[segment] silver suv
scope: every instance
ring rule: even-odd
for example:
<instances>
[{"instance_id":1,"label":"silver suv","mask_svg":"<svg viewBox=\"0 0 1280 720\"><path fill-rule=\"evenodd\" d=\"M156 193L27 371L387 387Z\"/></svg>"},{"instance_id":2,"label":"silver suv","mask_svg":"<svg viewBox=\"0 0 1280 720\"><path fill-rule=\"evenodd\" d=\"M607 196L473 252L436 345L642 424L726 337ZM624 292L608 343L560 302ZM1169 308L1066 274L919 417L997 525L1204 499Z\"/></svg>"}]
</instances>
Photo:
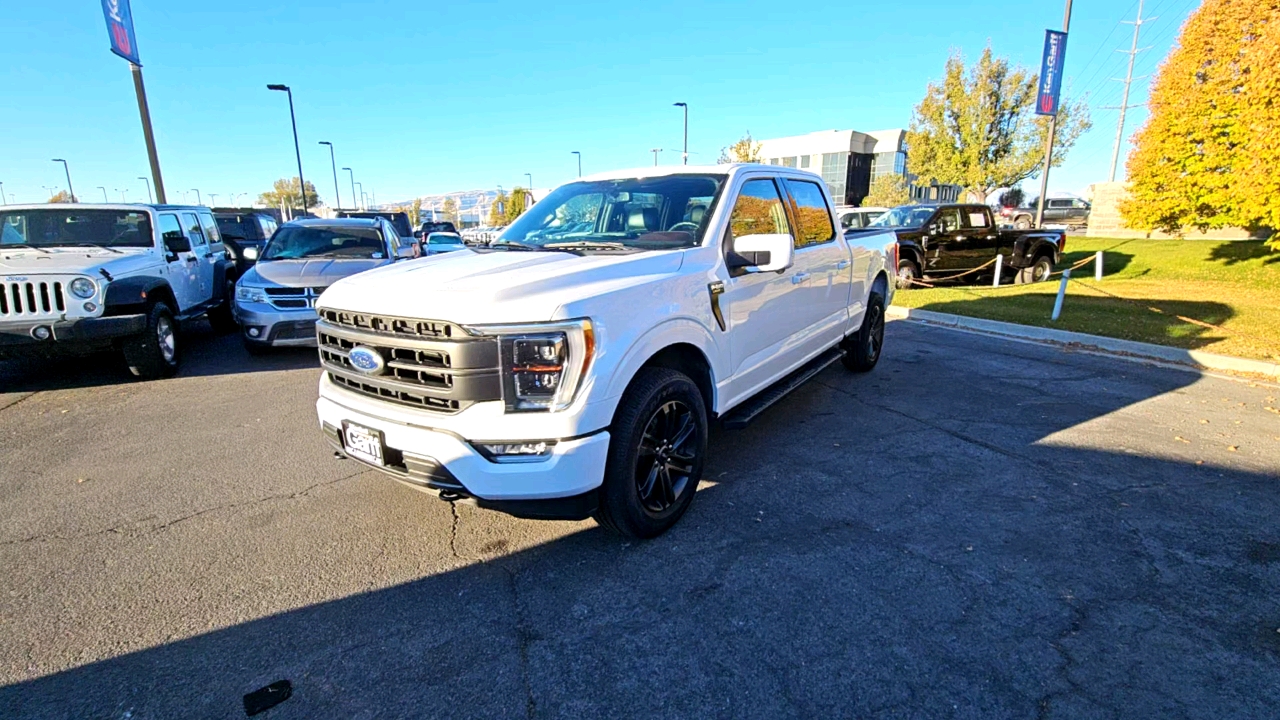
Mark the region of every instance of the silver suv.
<instances>
[{"instance_id":1,"label":"silver suv","mask_svg":"<svg viewBox=\"0 0 1280 720\"><path fill-rule=\"evenodd\" d=\"M236 287L235 313L246 349L253 355L278 346L315 346L316 300L330 284L342 278L402 259L417 257L419 252L413 237L402 238L391 223L382 218L299 219L281 226L266 244L255 265L242 276Z\"/></svg>"}]
</instances>

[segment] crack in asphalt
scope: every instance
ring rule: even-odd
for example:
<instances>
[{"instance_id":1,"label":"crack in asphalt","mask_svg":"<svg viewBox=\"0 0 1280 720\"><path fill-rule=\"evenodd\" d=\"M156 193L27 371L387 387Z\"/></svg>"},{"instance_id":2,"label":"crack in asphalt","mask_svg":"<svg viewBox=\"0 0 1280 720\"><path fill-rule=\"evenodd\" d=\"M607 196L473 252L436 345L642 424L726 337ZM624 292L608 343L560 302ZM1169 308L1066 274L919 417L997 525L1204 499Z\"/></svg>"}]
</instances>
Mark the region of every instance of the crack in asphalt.
<instances>
[{"instance_id":1,"label":"crack in asphalt","mask_svg":"<svg viewBox=\"0 0 1280 720\"><path fill-rule=\"evenodd\" d=\"M38 542L61 541L76 541L109 534L127 535L138 537L159 533L181 523L218 511L255 505L278 500L292 500L309 495L312 491L353 478L368 471L360 470L354 473L332 480L317 483L295 492L277 494L240 502L226 504L200 510L160 524L136 530L138 524L158 518L155 514L97 531L73 535L61 535L54 533L43 534L5 541L0 541L0 546L10 546Z\"/></svg>"},{"instance_id":2,"label":"crack in asphalt","mask_svg":"<svg viewBox=\"0 0 1280 720\"><path fill-rule=\"evenodd\" d=\"M456 544L460 518L455 502L448 502L452 517L449 542L450 551L455 559L466 561L458 552Z\"/></svg>"},{"instance_id":3,"label":"crack in asphalt","mask_svg":"<svg viewBox=\"0 0 1280 720\"><path fill-rule=\"evenodd\" d=\"M36 392L28 392L27 394L20 397L6 405L0 406L0 412L10 409L24 402L37 394Z\"/></svg>"},{"instance_id":4,"label":"crack in asphalt","mask_svg":"<svg viewBox=\"0 0 1280 720\"><path fill-rule=\"evenodd\" d=\"M506 573L509 587L512 593L516 622L516 636L520 667L521 678L525 693L525 704L526 718L533 719L536 714L537 706L531 686L529 656L529 647L532 637L527 626L527 620L518 587L517 578L517 571L509 567L504 563L498 563L499 567Z\"/></svg>"}]
</instances>

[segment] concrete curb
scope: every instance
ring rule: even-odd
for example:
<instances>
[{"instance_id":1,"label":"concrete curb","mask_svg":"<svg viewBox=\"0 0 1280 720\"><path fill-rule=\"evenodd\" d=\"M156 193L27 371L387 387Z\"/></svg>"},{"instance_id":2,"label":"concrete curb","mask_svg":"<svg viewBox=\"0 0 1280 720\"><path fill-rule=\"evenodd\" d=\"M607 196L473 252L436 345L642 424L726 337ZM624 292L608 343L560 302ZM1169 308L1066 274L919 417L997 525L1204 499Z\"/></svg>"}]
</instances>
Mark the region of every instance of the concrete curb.
<instances>
[{"instance_id":1,"label":"concrete curb","mask_svg":"<svg viewBox=\"0 0 1280 720\"><path fill-rule=\"evenodd\" d=\"M924 310L890 306L885 313L889 319L902 319L929 324L963 329L1043 343L1059 345L1133 358L1153 360L1200 369L1263 376L1272 380L1280 380L1280 363L1247 359L1100 336L976 318Z\"/></svg>"}]
</instances>

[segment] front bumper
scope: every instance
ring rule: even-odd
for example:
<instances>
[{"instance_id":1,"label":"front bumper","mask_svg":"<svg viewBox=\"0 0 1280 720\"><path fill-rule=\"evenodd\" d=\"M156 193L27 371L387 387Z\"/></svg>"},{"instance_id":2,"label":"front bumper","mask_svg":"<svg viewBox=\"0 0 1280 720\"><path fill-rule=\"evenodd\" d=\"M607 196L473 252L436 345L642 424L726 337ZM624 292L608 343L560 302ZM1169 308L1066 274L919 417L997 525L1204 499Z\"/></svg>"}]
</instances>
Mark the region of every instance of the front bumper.
<instances>
[{"instance_id":1,"label":"front bumper","mask_svg":"<svg viewBox=\"0 0 1280 720\"><path fill-rule=\"evenodd\" d=\"M62 347L79 345L96 346L108 343L114 339L136 335L145 331L147 324L147 316L142 314L43 322L5 323L0 325L0 350L15 352L46 350L54 350ZM31 333L37 326L50 328L51 335L48 339L38 340Z\"/></svg>"},{"instance_id":2,"label":"front bumper","mask_svg":"<svg viewBox=\"0 0 1280 720\"><path fill-rule=\"evenodd\" d=\"M386 445L388 466L377 468L411 485L460 498L472 498L480 505L528 517L586 517L594 508L594 491L602 484L610 437L607 431L559 441L545 459L530 462L502 463L489 460L464 438L444 430L386 420L351 408L322 396L316 402L320 426L337 451L343 451L340 431L345 421L382 432ZM519 442L499 437L485 437L476 440ZM580 505L579 512L560 512L566 506ZM536 441L551 438L525 438Z\"/></svg>"},{"instance_id":3,"label":"front bumper","mask_svg":"<svg viewBox=\"0 0 1280 720\"><path fill-rule=\"evenodd\" d=\"M312 308L281 310L264 303L247 303L235 302L234 317L240 325L242 334L246 340L279 347L290 346L316 346L316 336L315 325L317 318L317 312Z\"/></svg>"}]
</instances>

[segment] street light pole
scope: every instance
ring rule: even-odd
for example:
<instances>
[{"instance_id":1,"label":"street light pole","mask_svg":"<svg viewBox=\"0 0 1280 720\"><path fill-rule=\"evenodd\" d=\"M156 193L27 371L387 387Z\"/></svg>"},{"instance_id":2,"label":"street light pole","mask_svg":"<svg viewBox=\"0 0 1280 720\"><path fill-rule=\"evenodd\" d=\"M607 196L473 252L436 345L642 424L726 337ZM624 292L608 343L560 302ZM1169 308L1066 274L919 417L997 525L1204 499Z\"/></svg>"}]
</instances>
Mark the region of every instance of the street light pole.
<instances>
[{"instance_id":1,"label":"street light pole","mask_svg":"<svg viewBox=\"0 0 1280 720\"><path fill-rule=\"evenodd\" d=\"M332 143L328 141L319 141L319 144L328 146L331 154L331 165L333 169L333 177L335 185L335 200L337 204L336 210L341 211L341 205L340 194L338 188L338 182L336 172L336 162L334 154L334 148Z\"/></svg>"},{"instance_id":2,"label":"street light pole","mask_svg":"<svg viewBox=\"0 0 1280 720\"><path fill-rule=\"evenodd\" d=\"M673 106L678 106L683 108L684 116L684 134L682 160L682 164L687 165L688 161L688 105L684 102L678 102L673 104Z\"/></svg>"},{"instance_id":3,"label":"street light pole","mask_svg":"<svg viewBox=\"0 0 1280 720\"><path fill-rule=\"evenodd\" d=\"M1044 163L1042 171L1040 194L1037 202L1036 223L1037 228L1043 228L1043 213L1046 202L1047 188L1051 165L1055 139L1057 115L1055 114L1050 116L1046 142ZM1066 0L1063 25L1063 34L1068 33L1072 9L1072 0Z\"/></svg>"},{"instance_id":4,"label":"street light pole","mask_svg":"<svg viewBox=\"0 0 1280 720\"><path fill-rule=\"evenodd\" d=\"M7 199L5 196L3 188L3 184L4 183L0 182L0 205L7 205L8 203Z\"/></svg>"},{"instance_id":5,"label":"street light pole","mask_svg":"<svg viewBox=\"0 0 1280 720\"><path fill-rule=\"evenodd\" d=\"M530 199L530 203L532 203L534 199L532 177L530 173L525 173L528 180L528 194Z\"/></svg>"},{"instance_id":6,"label":"street light pole","mask_svg":"<svg viewBox=\"0 0 1280 720\"><path fill-rule=\"evenodd\" d=\"M197 205L203 205L202 197L200 191L194 188L190 191L197 192Z\"/></svg>"},{"instance_id":7,"label":"street light pole","mask_svg":"<svg viewBox=\"0 0 1280 720\"><path fill-rule=\"evenodd\" d=\"M217 194L215 193L211 193L211 201L210 206L212 207L216 207L216 200Z\"/></svg>"},{"instance_id":8,"label":"street light pole","mask_svg":"<svg viewBox=\"0 0 1280 720\"><path fill-rule=\"evenodd\" d=\"M46 190L50 199L56 194L56 189L48 186L40 186Z\"/></svg>"},{"instance_id":9,"label":"street light pole","mask_svg":"<svg viewBox=\"0 0 1280 720\"><path fill-rule=\"evenodd\" d=\"M140 175L137 179L143 180L146 185L147 189L148 199L149 203L154 202L151 191L151 187L149 179Z\"/></svg>"},{"instance_id":10,"label":"street light pole","mask_svg":"<svg viewBox=\"0 0 1280 720\"><path fill-rule=\"evenodd\" d=\"M352 168L348 167L344 167L343 170L348 172L351 184L351 188L353 199L353 206L358 206L355 188L355 183Z\"/></svg>"},{"instance_id":11,"label":"street light pole","mask_svg":"<svg viewBox=\"0 0 1280 720\"><path fill-rule=\"evenodd\" d=\"M578 175L579 179L582 175L581 153L578 151L571 151L571 154L577 155L578 171Z\"/></svg>"},{"instance_id":12,"label":"street light pole","mask_svg":"<svg viewBox=\"0 0 1280 720\"><path fill-rule=\"evenodd\" d=\"M127 201L126 194L128 189L114 189L121 193L122 203L126 203Z\"/></svg>"},{"instance_id":13,"label":"street light pole","mask_svg":"<svg viewBox=\"0 0 1280 720\"><path fill-rule=\"evenodd\" d=\"M363 202L365 195L363 190L363 186L361 182L355 182L354 184L359 187L359 194L356 199L357 210L362 210L367 209L367 205Z\"/></svg>"},{"instance_id":14,"label":"street light pole","mask_svg":"<svg viewBox=\"0 0 1280 720\"><path fill-rule=\"evenodd\" d=\"M104 203L109 203L109 201L106 188L103 186L97 186L98 189L102 190L104 197Z\"/></svg>"},{"instance_id":15,"label":"street light pole","mask_svg":"<svg viewBox=\"0 0 1280 720\"><path fill-rule=\"evenodd\" d=\"M62 159L53 159L52 162L59 162L63 164L68 185L69 193L71 197L71 202L75 204L76 198L72 186L69 171L69 167L66 160Z\"/></svg>"},{"instance_id":16,"label":"street light pole","mask_svg":"<svg viewBox=\"0 0 1280 720\"><path fill-rule=\"evenodd\" d=\"M298 167L298 173L303 214L307 214L307 202L305 194L305 182L303 176L302 166L296 126L296 119L292 97L291 90L287 85L279 84L268 84L267 89L275 91L283 91L287 93L289 101L292 129L295 145L295 150Z\"/></svg>"},{"instance_id":17,"label":"street light pole","mask_svg":"<svg viewBox=\"0 0 1280 720\"><path fill-rule=\"evenodd\" d=\"M663 150L659 148L655 148L650 150L654 156L654 166L657 167L658 165L658 154Z\"/></svg>"}]
</instances>

